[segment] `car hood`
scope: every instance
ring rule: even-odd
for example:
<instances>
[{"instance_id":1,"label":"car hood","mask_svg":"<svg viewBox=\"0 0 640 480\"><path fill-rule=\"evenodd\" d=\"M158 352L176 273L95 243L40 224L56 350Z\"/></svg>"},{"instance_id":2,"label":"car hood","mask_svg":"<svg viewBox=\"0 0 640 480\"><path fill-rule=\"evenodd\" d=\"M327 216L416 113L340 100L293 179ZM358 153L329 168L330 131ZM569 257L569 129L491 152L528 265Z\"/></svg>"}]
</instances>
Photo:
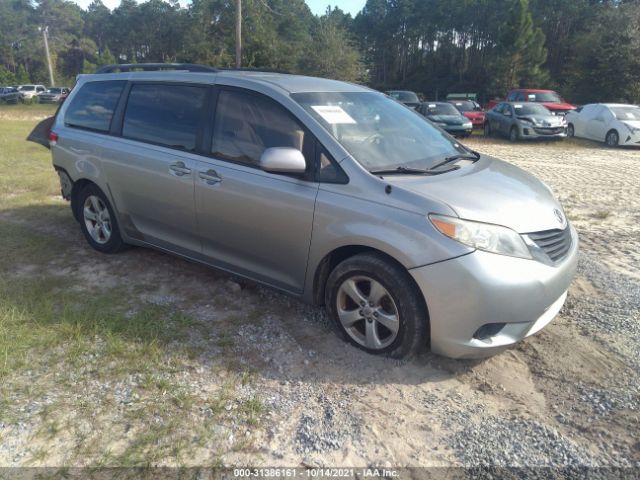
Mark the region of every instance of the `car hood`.
<instances>
[{"instance_id":1,"label":"car hood","mask_svg":"<svg viewBox=\"0 0 640 480\"><path fill-rule=\"evenodd\" d=\"M526 115L524 116L519 116L518 119L524 119L529 120L536 124L536 126L545 127L558 127L564 125L562 117L557 116L553 115Z\"/></svg>"},{"instance_id":2,"label":"car hood","mask_svg":"<svg viewBox=\"0 0 640 480\"><path fill-rule=\"evenodd\" d=\"M560 103L550 102L542 102L541 104L550 110L554 111L555 110L575 110L576 107L574 105L564 102Z\"/></svg>"},{"instance_id":3,"label":"car hood","mask_svg":"<svg viewBox=\"0 0 640 480\"><path fill-rule=\"evenodd\" d=\"M427 118L433 122L437 122L444 123L448 125L461 125L465 123L468 123L468 119L461 115L429 115Z\"/></svg>"},{"instance_id":4,"label":"car hood","mask_svg":"<svg viewBox=\"0 0 640 480\"><path fill-rule=\"evenodd\" d=\"M443 202L457 213L460 218L506 226L520 233L527 233L562 228L567 224L562 213L563 222L558 221L555 210L562 212L562 207L545 185L535 177L514 165L483 155L476 163L456 171L434 176L395 175L385 176L385 181L397 187L405 189L436 202Z\"/></svg>"}]
</instances>

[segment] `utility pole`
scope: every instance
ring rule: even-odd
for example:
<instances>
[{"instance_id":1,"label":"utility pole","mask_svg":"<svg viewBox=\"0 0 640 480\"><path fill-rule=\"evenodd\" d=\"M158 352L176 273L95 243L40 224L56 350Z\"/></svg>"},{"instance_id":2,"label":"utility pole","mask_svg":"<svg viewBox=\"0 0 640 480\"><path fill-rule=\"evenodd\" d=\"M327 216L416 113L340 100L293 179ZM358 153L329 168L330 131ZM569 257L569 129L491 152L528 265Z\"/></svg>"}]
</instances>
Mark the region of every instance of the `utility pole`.
<instances>
[{"instance_id":1,"label":"utility pole","mask_svg":"<svg viewBox=\"0 0 640 480\"><path fill-rule=\"evenodd\" d=\"M242 37L241 33L242 23L242 6L241 4L242 0L236 0L236 51L235 68L241 68Z\"/></svg>"},{"instance_id":2,"label":"utility pole","mask_svg":"<svg viewBox=\"0 0 640 480\"><path fill-rule=\"evenodd\" d=\"M48 68L49 75L50 81L50 87L55 85L51 60L48 41L48 26L39 29L42 31Z\"/></svg>"}]
</instances>

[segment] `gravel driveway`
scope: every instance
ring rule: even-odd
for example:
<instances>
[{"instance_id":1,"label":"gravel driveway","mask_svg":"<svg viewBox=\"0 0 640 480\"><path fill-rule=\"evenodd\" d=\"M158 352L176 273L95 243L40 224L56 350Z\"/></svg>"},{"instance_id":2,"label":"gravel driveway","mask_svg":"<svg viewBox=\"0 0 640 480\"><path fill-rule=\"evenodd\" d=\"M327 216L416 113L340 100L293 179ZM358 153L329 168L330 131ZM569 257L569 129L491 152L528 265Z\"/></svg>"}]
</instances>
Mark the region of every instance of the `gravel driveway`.
<instances>
[{"instance_id":1,"label":"gravel driveway","mask_svg":"<svg viewBox=\"0 0 640 480\"><path fill-rule=\"evenodd\" d=\"M73 223L28 226L53 237L67 239L80 253L78 263L54 266L90 284L98 274L101 282L124 285L142 302L172 306L188 313L197 322L186 339L175 340L200 347L190 372L166 372L194 396L219 389L225 380L213 366L221 355L234 357L229 371L252 371L252 381L237 385L224 409L232 413L247 399L260 399L260 421L252 424L230 421L224 425L224 438L252 437L252 448L221 448L215 456L201 447L183 461L188 465L208 464L282 466L510 466L611 466L640 468L640 182L640 150L607 149L587 142L513 144L473 137L465 143L482 152L513 162L546 182L560 198L582 241L578 274L560 316L542 332L502 354L483 361L451 361L427 353L407 363L369 356L339 341L321 309L306 306L266 288L259 287L157 252L135 248L118 257L104 257L89 251ZM0 424L0 465L22 465L31 450L30 437L39 427L39 417L29 409L30 399L22 398L21 427ZM78 440L64 434L44 464L69 464L64 450ZM123 399L118 411L107 408L94 421L112 422L129 405ZM117 386L125 394L139 382L134 375L119 379ZM98 381L83 387L89 402L104 385ZM126 433L111 432L115 447L127 441ZM193 415L196 423L212 413L203 407ZM18 217L6 214L4 220L19 222ZM93 259L88 271L80 262ZM218 326L227 326L223 337Z\"/></svg>"}]
</instances>

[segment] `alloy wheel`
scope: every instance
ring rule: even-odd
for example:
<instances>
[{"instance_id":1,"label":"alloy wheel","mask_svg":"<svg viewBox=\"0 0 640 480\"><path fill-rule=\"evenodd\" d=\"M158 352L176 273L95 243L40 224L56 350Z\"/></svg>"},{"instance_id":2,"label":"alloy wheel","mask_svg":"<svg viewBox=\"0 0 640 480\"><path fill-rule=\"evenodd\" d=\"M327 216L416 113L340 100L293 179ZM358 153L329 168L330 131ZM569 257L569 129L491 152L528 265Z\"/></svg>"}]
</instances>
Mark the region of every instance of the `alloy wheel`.
<instances>
[{"instance_id":1,"label":"alloy wheel","mask_svg":"<svg viewBox=\"0 0 640 480\"><path fill-rule=\"evenodd\" d=\"M111 220L108 208L102 200L98 196L90 195L85 200L83 208L83 219L88 232L94 241L100 244L105 244L111 239L112 229Z\"/></svg>"},{"instance_id":2,"label":"alloy wheel","mask_svg":"<svg viewBox=\"0 0 640 480\"><path fill-rule=\"evenodd\" d=\"M382 350L392 344L398 335L400 324L399 312L393 299L385 287L379 282L367 276L353 276L346 279L339 287L336 300L338 316L341 324L349 336L360 345L372 350Z\"/></svg>"},{"instance_id":3,"label":"alloy wheel","mask_svg":"<svg viewBox=\"0 0 640 480\"><path fill-rule=\"evenodd\" d=\"M609 146L617 146L619 142L619 138L617 132L612 131L607 134L606 140L606 144Z\"/></svg>"}]
</instances>

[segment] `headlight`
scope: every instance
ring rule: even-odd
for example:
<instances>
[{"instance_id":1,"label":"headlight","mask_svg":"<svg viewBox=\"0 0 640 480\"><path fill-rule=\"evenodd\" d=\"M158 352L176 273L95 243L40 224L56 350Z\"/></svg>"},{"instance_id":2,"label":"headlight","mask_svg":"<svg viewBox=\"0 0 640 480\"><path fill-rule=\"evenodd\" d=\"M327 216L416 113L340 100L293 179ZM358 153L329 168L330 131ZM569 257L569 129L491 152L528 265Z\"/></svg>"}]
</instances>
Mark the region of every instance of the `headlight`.
<instances>
[{"instance_id":1,"label":"headlight","mask_svg":"<svg viewBox=\"0 0 640 480\"><path fill-rule=\"evenodd\" d=\"M502 226L465 220L453 217L430 214L429 218L431 222L437 230L446 236L473 248L493 253L528 259L532 258L528 248L519 234L509 228Z\"/></svg>"},{"instance_id":2,"label":"headlight","mask_svg":"<svg viewBox=\"0 0 640 480\"><path fill-rule=\"evenodd\" d=\"M472 123L470 122L468 122L463 124L463 128L472 128Z\"/></svg>"},{"instance_id":3,"label":"headlight","mask_svg":"<svg viewBox=\"0 0 640 480\"><path fill-rule=\"evenodd\" d=\"M629 129L629 130L631 134L634 134L640 132L640 128L637 128L633 126L626 123L623 124Z\"/></svg>"}]
</instances>

